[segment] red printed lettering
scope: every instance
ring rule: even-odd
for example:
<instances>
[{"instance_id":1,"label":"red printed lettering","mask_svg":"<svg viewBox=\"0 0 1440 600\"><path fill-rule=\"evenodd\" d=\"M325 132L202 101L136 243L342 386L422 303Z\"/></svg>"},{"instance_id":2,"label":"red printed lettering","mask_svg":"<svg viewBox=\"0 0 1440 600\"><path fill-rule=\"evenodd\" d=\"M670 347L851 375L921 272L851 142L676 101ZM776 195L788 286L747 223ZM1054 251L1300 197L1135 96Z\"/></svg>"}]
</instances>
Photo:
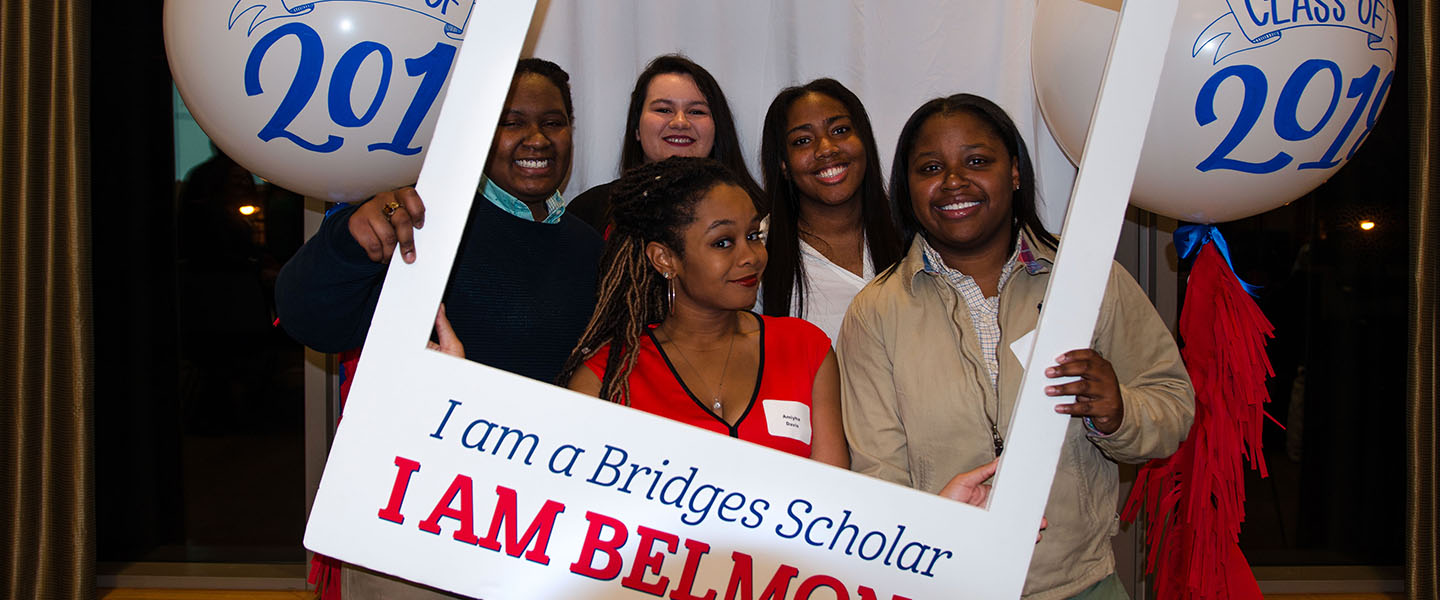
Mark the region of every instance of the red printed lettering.
<instances>
[{"instance_id":1,"label":"red printed lettering","mask_svg":"<svg viewBox=\"0 0 1440 600\"><path fill-rule=\"evenodd\" d=\"M732 555L734 566L726 592L725 600L734 600L738 597L747 600L756 600L753 591L753 561L751 555L736 551ZM772 577L758 600L785 600L790 582L798 575L798 568L782 564ZM736 595L743 592L743 596Z\"/></svg>"},{"instance_id":2,"label":"red printed lettering","mask_svg":"<svg viewBox=\"0 0 1440 600\"><path fill-rule=\"evenodd\" d=\"M640 539L636 552L635 560L629 574L621 580L621 586L658 596L663 596L668 588L669 578L662 576L654 583L646 583L644 579L647 569L651 574L659 575L665 557L659 552L651 552L655 541L663 541L667 548L666 552L672 554L677 550L679 540L677 536L641 525L637 530L640 535Z\"/></svg>"},{"instance_id":3,"label":"red printed lettering","mask_svg":"<svg viewBox=\"0 0 1440 600\"><path fill-rule=\"evenodd\" d=\"M428 518L418 525L421 530L434 534L440 534L439 520L445 516L459 520L460 524L453 536L455 540L474 545L478 542L473 530L473 494L471 477L463 475L457 475ZM460 507L456 509L450 507L458 495L460 502Z\"/></svg>"},{"instance_id":4,"label":"red printed lettering","mask_svg":"<svg viewBox=\"0 0 1440 600\"><path fill-rule=\"evenodd\" d=\"M697 540L686 539L684 544L686 551L686 559L682 574L676 588L669 596L671 600L714 600L717 592L713 589L707 590L703 596L697 596L692 592L700 560L709 552L711 546Z\"/></svg>"},{"instance_id":5,"label":"red printed lettering","mask_svg":"<svg viewBox=\"0 0 1440 600\"><path fill-rule=\"evenodd\" d=\"M821 575L817 574L804 580L797 591L795 596L795 600L808 600L815 591L821 587L826 587L832 590L835 595L835 600L849 600L849 595L848 591L840 581L833 577L826 575Z\"/></svg>"},{"instance_id":6,"label":"red printed lettering","mask_svg":"<svg viewBox=\"0 0 1440 600\"><path fill-rule=\"evenodd\" d=\"M587 511L586 518L590 523L579 558L570 567L571 572L600 580L611 580L618 576L623 566L623 562L618 551L624 544L629 536L626 526L618 520L599 513ZM593 566L595 552L603 552L606 556L603 566L598 568ZM609 540L601 539L606 527L614 532Z\"/></svg>"},{"instance_id":7,"label":"red printed lettering","mask_svg":"<svg viewBox=\"0 0 1440 600\"><path fill-rule=\"evenodd\" d=\"M397 473L387 505L378 512L379 518L399 524L403 524L404 518L400 511L401 507L411 476L420 469L420 463L396 455L394 464L399 468Z\"/></svg>"},{"instance_id":8,"label":"red printed lettering","mask_svg":"<svg viewBox=\"0 0 1440 600\"><path fill-rule=\"evenodd\" d=\"M526 560L548 566L549 560L546 551L551 532L557 515L564 511L564 505L553 500L547 500L524 534L523 538L517 538L517 496L515 490L502 486L497 486L496 491L498 499L487 536L477 541L479 546L495 551L500 551L502 546L499 540L500 527L504 524L506 536L505 552L513 557L520 557L524 552ZM526 553L524 549L531 545L533 539L535 546Z\"/></svg>"}]
</instances>

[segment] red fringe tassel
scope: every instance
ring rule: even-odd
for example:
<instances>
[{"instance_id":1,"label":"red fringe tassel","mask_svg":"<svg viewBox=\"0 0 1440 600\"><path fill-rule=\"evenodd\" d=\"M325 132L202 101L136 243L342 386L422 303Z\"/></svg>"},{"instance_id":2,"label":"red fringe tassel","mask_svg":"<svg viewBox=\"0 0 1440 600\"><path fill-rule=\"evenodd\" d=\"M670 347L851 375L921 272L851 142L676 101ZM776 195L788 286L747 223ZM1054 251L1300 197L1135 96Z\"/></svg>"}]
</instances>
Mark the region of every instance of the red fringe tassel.
<instances>
[{"instance_id":1,"label":"red fringe tassel","mask_svg":"<svg viewBox=\"0 0 1440 600\"><path fill-rule=\"evenodd\" d=\"M316 587L317 600L342 600L340 579L341 563L336 559L316 553L312 555L311 568L306 582Z\"/></svg>"},{"instance_id":2,"label":"red fringe tassel","mask_svg":"<svg viewBox=\"0 0 1440 600\"><path fill-rule=\"evenodd\" d=\"M306 582L316 587L317 600L342 600L341 581L341 561L315 552L312 556L311 568ZM342 410L348 395L360 353L359 348L340 353L339 358L341 366L340 399Z\"/></svg>"},{"instance_id":3,"label":"red fringe tassel","mask_svg":"<svg viewBox=\"0 0 1440 600\"><path fill-rule=\"evenodd\" d=\"M1179 326L1184 346L1181 353L1196 390L1196 415L1188 436L1173 456L1144 464L1121 517L1132 522L1142 509L1146 516L1148 548L1146 573L1154 574L1158 599L1224 599L1263 598L1247 562L1237 545L1240 526L1244 519L1244 477L1242 456L1264 476L1268 475L1263 455L1261 434L1268 394L1264 381L1274 374L1265 351L1266 339L1272 337L1274 329L1212 243L1199 250L1191 272Z\"/></svg>"}]
</instances>

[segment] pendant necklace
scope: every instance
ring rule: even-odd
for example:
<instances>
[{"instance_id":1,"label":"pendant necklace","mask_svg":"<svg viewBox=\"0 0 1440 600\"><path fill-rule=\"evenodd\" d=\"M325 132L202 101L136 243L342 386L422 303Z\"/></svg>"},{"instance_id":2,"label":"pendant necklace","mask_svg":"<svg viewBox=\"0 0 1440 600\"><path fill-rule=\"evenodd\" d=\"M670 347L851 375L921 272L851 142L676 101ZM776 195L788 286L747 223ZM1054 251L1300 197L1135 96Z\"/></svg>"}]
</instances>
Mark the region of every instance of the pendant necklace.
<instances>
[{"instance_id":1,"label":"pendant necklace","mask_svg":"<svg viewBox=\"0 0 1440 600\"><path fill-rule=\"evenodd\" d=\"M723 365L718 388L713 388L714 394L712 398L712 410L716 415L721 415L723 407L721 401L725 379L733 349L736 336L733 332L730 336L730 342L725 361ZM686 365L692 370L706 387L707 391L712 389L704 379L703 375L689 360L684 350L673 337L667 335L671 343L679 352Z\"/></svg>"}]
</instances>

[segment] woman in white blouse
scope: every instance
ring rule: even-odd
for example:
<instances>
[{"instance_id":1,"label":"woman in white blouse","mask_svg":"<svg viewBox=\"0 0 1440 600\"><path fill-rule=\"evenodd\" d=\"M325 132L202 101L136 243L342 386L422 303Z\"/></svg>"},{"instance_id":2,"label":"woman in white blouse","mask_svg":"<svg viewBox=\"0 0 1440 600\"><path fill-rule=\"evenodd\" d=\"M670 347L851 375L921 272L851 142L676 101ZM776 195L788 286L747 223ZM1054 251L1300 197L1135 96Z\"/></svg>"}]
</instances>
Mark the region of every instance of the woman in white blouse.
<instances>
[{"instance_id":1,"label":"woman in white blouse","mask_svg":"<svg viewBox=\"0 0 1440 600\"><path fill-rule=\"evenodd\" d=\"M762 134L761 165L770 211L767 247L770 256L757 309L770 316L799 316L817 325L834 341L851 298L871 279L900 258L903 250L885 191L875 141L868 116L858 97L836 80L825 78L781 90L768 109Z\"/></svg>"}]
</instances>

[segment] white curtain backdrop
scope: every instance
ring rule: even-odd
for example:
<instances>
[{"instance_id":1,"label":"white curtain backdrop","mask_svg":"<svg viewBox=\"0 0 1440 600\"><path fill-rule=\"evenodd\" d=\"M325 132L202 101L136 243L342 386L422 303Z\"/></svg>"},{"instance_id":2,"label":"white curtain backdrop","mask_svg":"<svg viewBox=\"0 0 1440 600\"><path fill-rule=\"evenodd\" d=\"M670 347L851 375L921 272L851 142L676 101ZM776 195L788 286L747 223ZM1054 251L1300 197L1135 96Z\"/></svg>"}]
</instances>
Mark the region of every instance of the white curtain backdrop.
<instances>
[{"instance_id":1,"label":"white curtain backdrop","mask_svg":"<svg viewBox=\"0 0 1440 600\"><path fill-rule=\"evenodd\" d=\"M899 130L912 111L928 99L964 91L988 97L1006 109L1024 133L1038 172L1041 216L1052 231L1060 230L1075 171L1046 128L1035 97L1030 65L1031 32L1036 3L1031 0L540 0L523 54L556 61L571 74L576 116L575 157L567 197L616 178L628 97L638 73L653 56L680 51L709 70L721 84L735 114L740 140L756 180L760 130L767 106L780 89L822 77L833 77L852 89L866 105L874 126L884 171L888 174Z\"/></svg>"}]
</instances>

